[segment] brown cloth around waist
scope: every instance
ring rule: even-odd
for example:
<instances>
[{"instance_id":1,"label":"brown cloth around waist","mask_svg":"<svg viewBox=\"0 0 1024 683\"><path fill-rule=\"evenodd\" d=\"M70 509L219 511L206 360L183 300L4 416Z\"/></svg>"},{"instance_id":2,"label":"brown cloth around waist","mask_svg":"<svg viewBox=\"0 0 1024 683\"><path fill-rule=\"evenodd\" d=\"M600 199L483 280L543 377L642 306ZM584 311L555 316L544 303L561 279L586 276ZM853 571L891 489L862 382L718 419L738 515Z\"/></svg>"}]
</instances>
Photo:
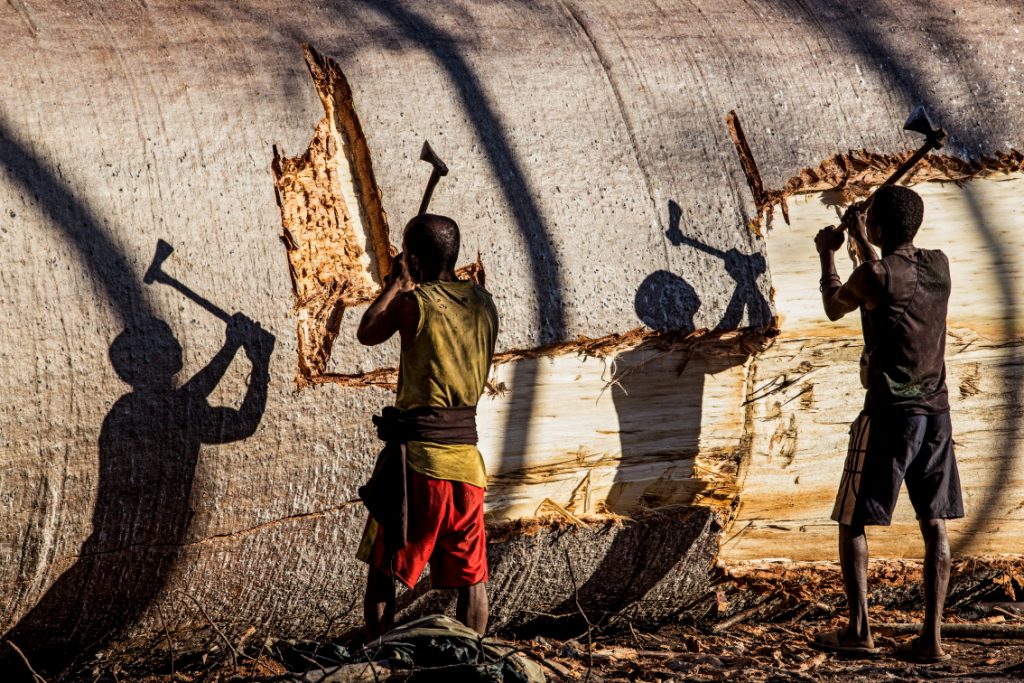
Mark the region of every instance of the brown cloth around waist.
<instances>
[{"instance_id":1,"label":"brown cloth around waist","mask_svg":"<svg viewBox=\"0 0 1024 683\"><path fill-rule=\"evenodd\" d=\"M476 444L478 440L476 425L476 406L445 408L427 407L403 410L388 406L372 418L378 437L386 443L378 456L370 480L358 490L359 496L383 532L386 556L390 557L407 543L408 524L407 469L405 444L410 441L425 441L444 444Z\"/></svg>"},{"instance_id":2,"label":"brown cloth around waist","mask_svg":"<svg viewBox=\"0 0 1024 683\"><path fill-rule=\"evenodd\" d=\"M405 443L411 441L426 441L444 444L458 444L475 445L478 441L476 422L477 406L446 408L427 407L404 410L389 406L384 408L381 415L375 415L372 419L377 429L378 438L387 443Z\"/></svg>"}]
</instances>

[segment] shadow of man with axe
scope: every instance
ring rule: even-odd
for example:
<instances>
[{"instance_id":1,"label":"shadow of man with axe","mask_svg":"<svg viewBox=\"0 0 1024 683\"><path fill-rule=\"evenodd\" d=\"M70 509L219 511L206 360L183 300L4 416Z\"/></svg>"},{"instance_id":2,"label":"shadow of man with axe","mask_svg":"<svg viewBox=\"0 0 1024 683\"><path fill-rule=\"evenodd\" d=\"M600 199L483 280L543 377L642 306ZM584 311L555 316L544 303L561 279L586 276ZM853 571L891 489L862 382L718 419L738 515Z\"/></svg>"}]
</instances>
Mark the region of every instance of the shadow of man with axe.
<instances>
[{"instance_id":1,"label":"shadow of man with axe","mask_svg":"<svg viewBox=\"0 0 1024 683\"><path fill-rule=\"evenodd\" d=\"M90 536L84 541L74 564L61 575L34 608L6 635L40 673L53 677L86 663L90 656L117 638L138 619L164 587L185 546L192 513L190 501L201 446L241 441L254 433L265 410L274 337L246 316L225 314L225 342L206 366L178 387L174 378L183 367L182 348L167 322L152 317L136 321L115 338L108 353L115 372L132 388L112 405L102 424L99 439L99 480ZM239 407L210 406L208 399L241 349L253 365L248 387ZM34 680L15 652L5 652L0 661L6 680ZM171 251L161 245L157 252L161 262Z\"/></svg>"}]
</instances>

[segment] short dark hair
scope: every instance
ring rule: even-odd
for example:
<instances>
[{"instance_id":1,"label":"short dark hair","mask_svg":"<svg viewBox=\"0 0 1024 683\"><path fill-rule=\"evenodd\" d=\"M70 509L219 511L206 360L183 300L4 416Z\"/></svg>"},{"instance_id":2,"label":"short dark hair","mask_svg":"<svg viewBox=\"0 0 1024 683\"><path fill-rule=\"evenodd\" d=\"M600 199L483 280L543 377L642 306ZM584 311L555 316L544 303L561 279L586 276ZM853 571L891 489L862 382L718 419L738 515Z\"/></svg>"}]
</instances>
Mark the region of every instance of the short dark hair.
<instances>
[{"instance_id":1,"label":"short dark hair","mask_svg":"<svg viewBox=\"0 0 1024 683\"><path fill-rule=\"evenodd\" d=\"M924 206L922 198L910 188L898 185L886 185L881 187L874 193L871 210L874 221L879 225L884 243L896 245L913 241L923 221Z\"/></svg>"},{"instance_id":2,"label":"short dark hair","mask_svg":"<svg viewBox=\"0 0 1024 683\"><path fill-rule=\"evenodd\" d=\"M458 226L454 220L445 216L430 214L422 214L413 218L406 227L404 237L405 247L410 255L415 255L425 273L432 276L439 275L444 272L454 270L460 249L460 234Z\"/></svg>"}]
</instances>

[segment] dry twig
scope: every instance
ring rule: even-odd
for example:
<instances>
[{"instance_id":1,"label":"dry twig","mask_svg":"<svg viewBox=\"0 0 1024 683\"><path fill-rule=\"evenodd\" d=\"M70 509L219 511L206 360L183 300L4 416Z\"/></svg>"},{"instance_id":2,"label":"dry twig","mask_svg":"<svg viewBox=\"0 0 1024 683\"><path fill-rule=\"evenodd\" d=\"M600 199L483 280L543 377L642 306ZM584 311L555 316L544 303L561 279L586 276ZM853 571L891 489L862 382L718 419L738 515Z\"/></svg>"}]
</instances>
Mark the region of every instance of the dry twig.
<instances>
[{"instance_id":1,"label":"dry twig","mask_svg":"<svg viewBox=\"0 0 1024 683\"><path fill-rule=\"evenodd\" d=\"M238 667L238 652L224 633L211 618L209 614L199 601L189 594L183 591L177 591L190 600L200 611L217 634L221 637L228 649L232 657L233 668L237 671Z\"/></svg>"},{"instance_id":2,"label":"dry twig","mask_svg":"<svg viewBox=\"0 0 1024 683\"><path fill-rule=\"evenodd\" d=\"M19 656L32 676L34 683L47 683L46 679L44 678L35 671L27 657L17 645L12 640L4 640Z\"/></svg>"},{"instance_id":3,"label":"dry twig","mask_svg":"<svg viewBox=\"0 0 1024 683\"><path fill-rule=\"evenodd\" d=\"M586 675L584 679L584 683L589 683L591 676L594 662L593 657L593 625L583 609L579 600L578 587L570 556L567 549L564 550L569 574L573 585L574 599L577 609L587 625L587 637L588 667Z\"/></svg>"},{"instance_id":4,"label":"dry twig","mask_svg":"<svg viewBox=\"0 0 1024 683\"><path fill-rule=\"evenodd\" d=\"M176 680L175 657L173 644L168 627L167 626L163 610L161 605L157 602L157 612L160 619L161 626L166 638L168 646L168 652L170 668L170 675L172 680Z\"/></svg>"}]
</instances>

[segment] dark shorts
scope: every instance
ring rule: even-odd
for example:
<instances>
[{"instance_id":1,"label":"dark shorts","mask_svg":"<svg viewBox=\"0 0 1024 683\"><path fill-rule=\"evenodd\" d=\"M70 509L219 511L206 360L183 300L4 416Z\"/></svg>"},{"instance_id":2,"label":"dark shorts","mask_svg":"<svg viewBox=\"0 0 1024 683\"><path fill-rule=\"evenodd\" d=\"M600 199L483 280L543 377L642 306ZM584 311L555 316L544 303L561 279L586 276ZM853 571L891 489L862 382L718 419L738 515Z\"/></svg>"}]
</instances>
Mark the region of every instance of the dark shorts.
<instances>
[{"instance_id":1,"label":"dark shorts","mask_svg":"<svg viewBox=\"0 0 1024 683\"><path fill-rule=\"evenodd\" d=\"M919 519L948 519L964 517L963 501L958 471L954 453L950 415L946 412L938 415L859 416L851 426L850 443L843 475L832 516L834 521L851 525L889 525L901 485L905 481L912 504Z\"/></svg>"}]
</instances>

